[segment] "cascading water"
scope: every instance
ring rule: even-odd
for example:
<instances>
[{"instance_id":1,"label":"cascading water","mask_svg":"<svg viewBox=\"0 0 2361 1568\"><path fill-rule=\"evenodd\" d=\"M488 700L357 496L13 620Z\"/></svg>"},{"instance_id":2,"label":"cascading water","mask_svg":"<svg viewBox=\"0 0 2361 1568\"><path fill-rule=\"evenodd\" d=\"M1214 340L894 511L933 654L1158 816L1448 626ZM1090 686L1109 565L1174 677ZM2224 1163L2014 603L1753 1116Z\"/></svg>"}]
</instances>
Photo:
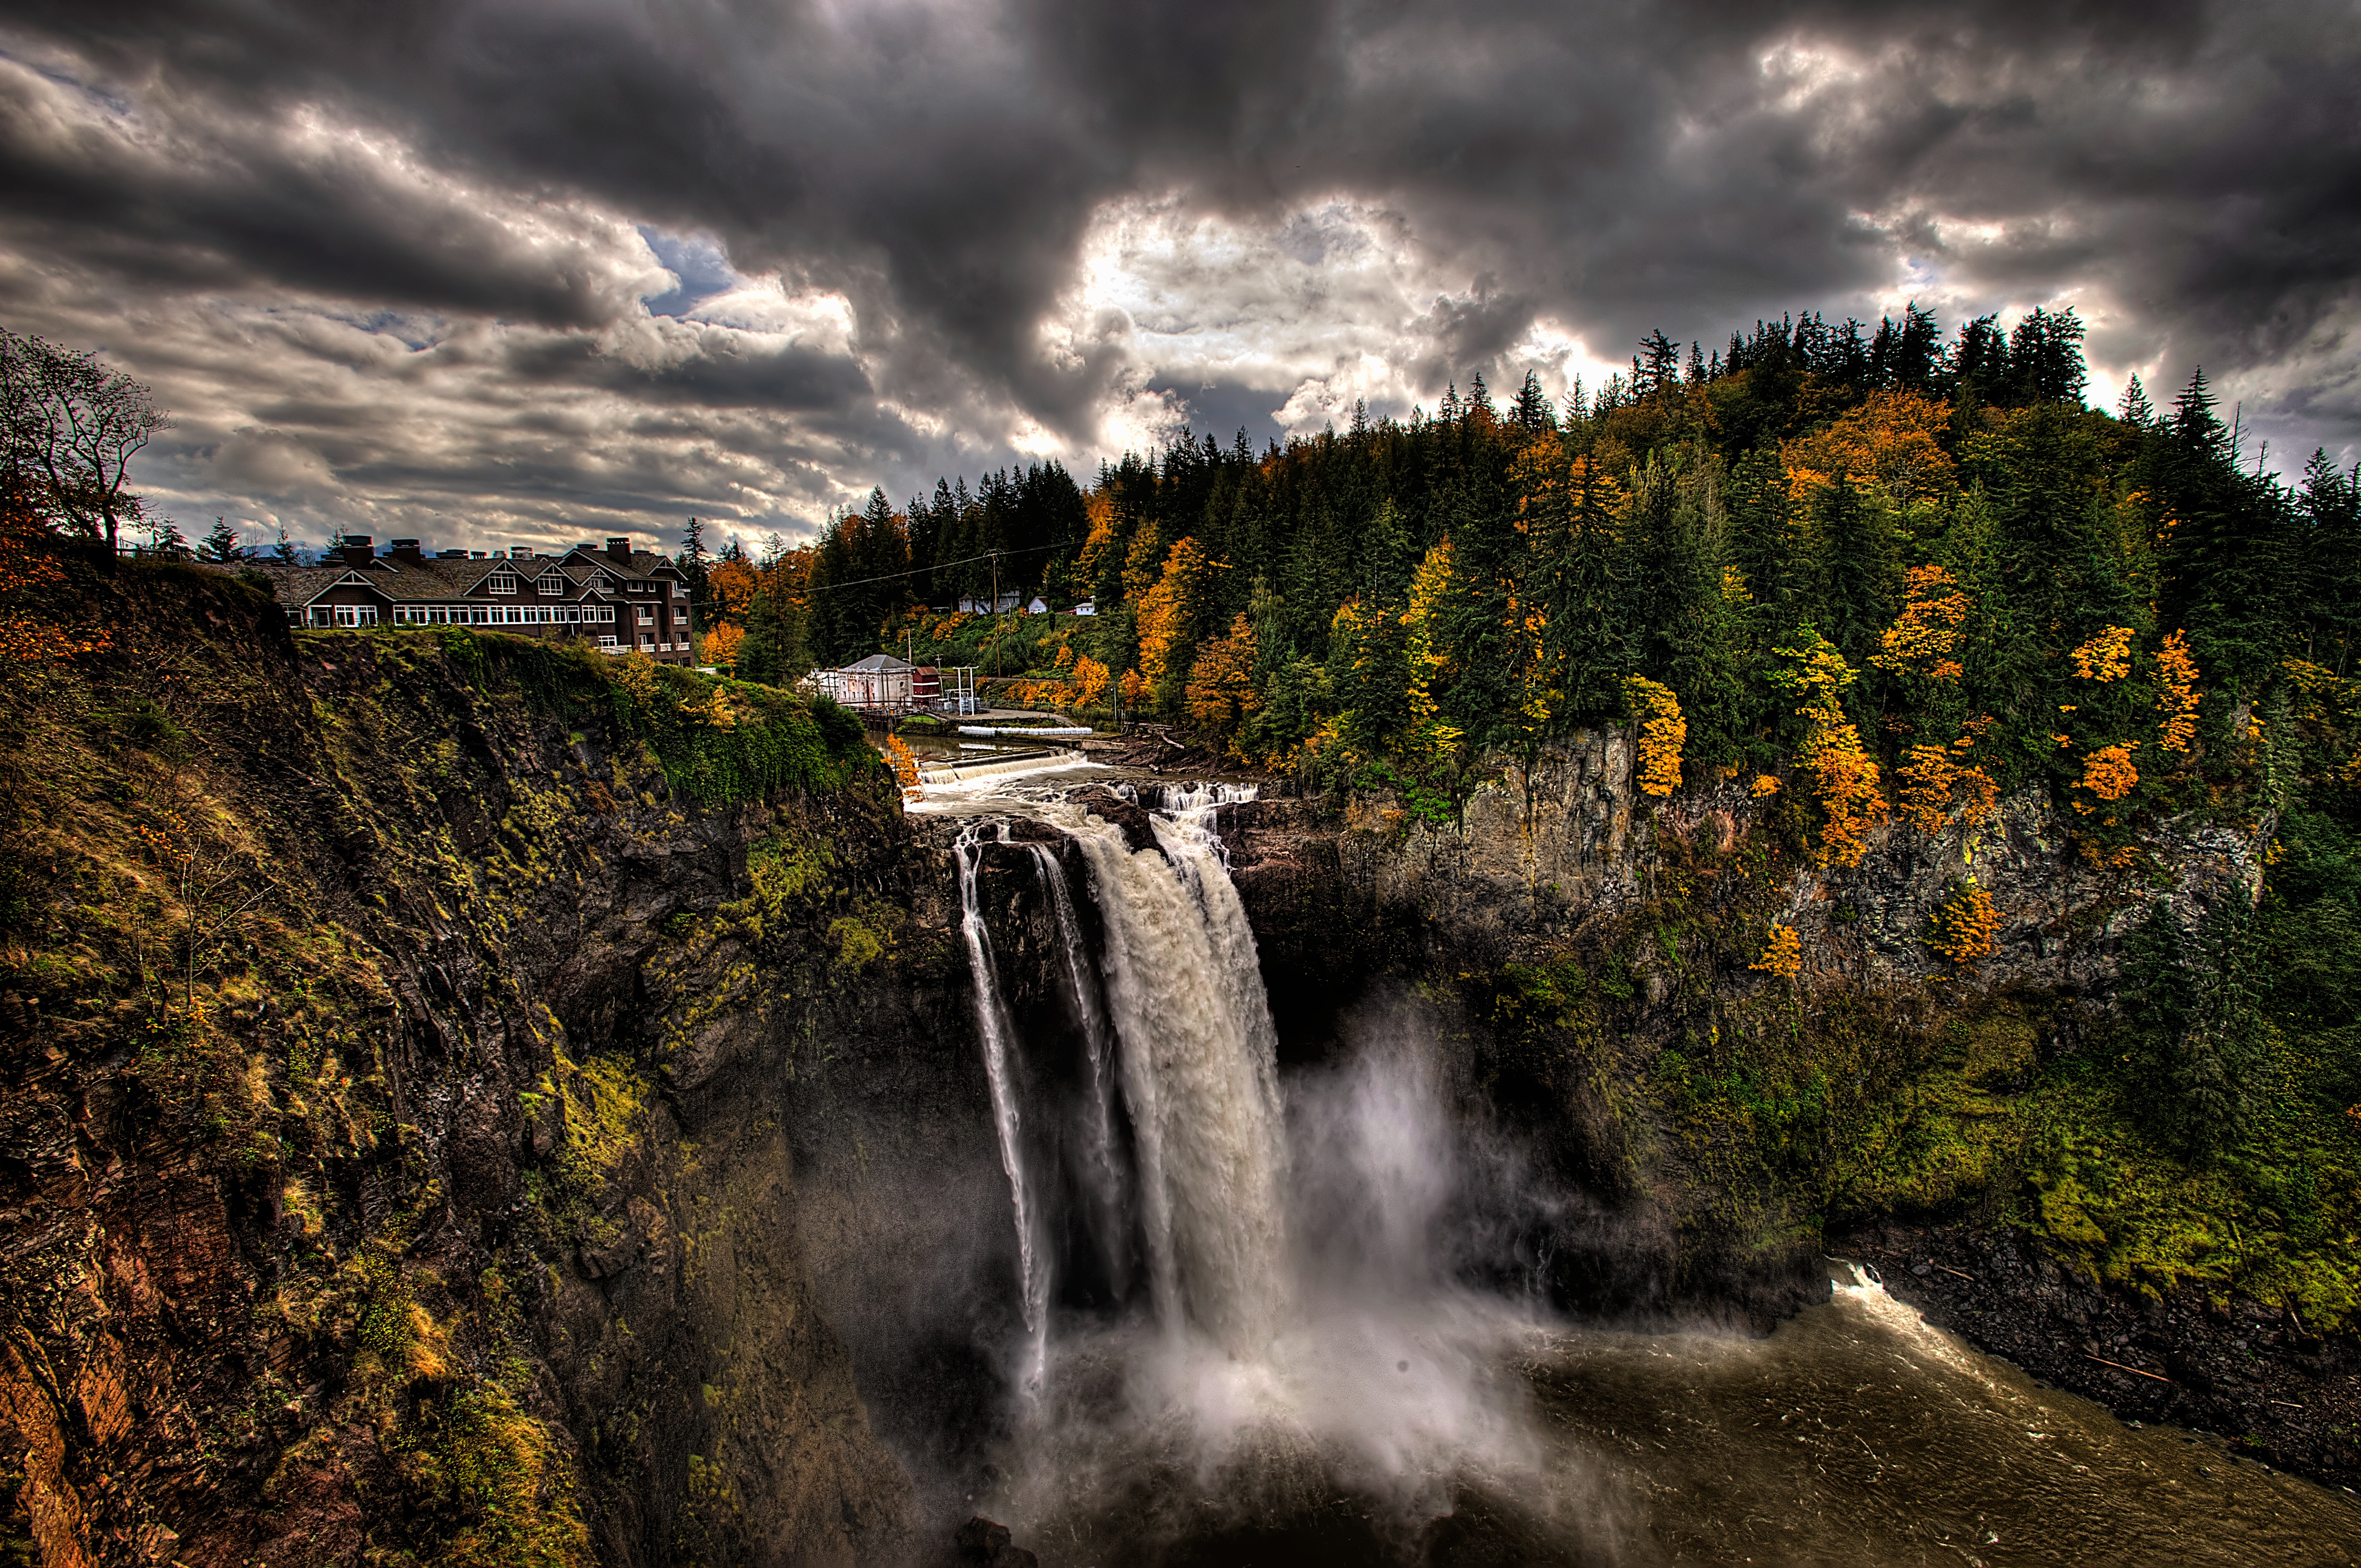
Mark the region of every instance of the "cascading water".
<instances>
[{"instance_id":1,"label":"cascading water","mask_svg":"<svg viewBox=\"0 0 2361 1568\"><path fill-rule=\"evenodd\" d=\"M1084 1080L1082 1184L1089 1197L1088 1223L1098 1246L1112 1292L1119 1298L1128 1287L1128 1256L1123 1239L1127 1221L1126 1187L1115 1130L1115 1068L1112 1033L1061 856L1047 845L1030 845L1039 880L1049 897L1066 976L1082 1033Z\"/></svg>"},{"instance_id":2,"label":"cascading water","mask_svg":"<svg viewBox=\"0 0 2361 1568\"><path fill-rule=\"evenodd\" d=\"M988 1085L1003 1166L1009 1179L1018 1246L1022 1314L1027 1346L1019 1375L1019 1387L1028 1398L1038 1398L1046 1371L1049 1289L1048 1256L1038 1205L1025 1165L1021 1114L1009 1061L1016 1034L1001 995L989 932L979 905L978 875L983 823L970 823L954 842L962 908L961 927L971 962L978 1023L983 1044ZM997 830L1005 843L1005 824Z\"/></svg>"},{"instance_id":3,"label":"cascading water","mask_svg":"<svg viewBox=\"0 0 2361 1568\"><path fill-rule=\"evenodd\" d=\"M1141 1212L1155 1310L1169 1332L1192 1326L1234 1353L1251 1353L1269 1342L1286 1302L1281 1185L1285 1158L1273 1032L1242 907L1202 820L1152 817L1162 851L1131 849L1119 827L1069 806L1049 812L1077 843L1090 864L1105 936L1106 990L1121 1052L1123 1090L1136 1135Z\"/></svg>"},{"instance_id":4,"label":"cascading water","mask_svg":"<svg viewBox=\"0 0 2361 1568\"><path fill-rule=\"evenodd\" d=\"M1536 1460L1524 1397L1502 1371L1532 1325L1526 1308L1455 1284L1462 1225L1450 1210L1467 1184L1423 1042L1389 1028L1342 1075L1309 1073L1284 1096L1256 943L1216 827L1220 808L1254 800L1250 788L1146 785L1115 800L1150 810L1130 831L1066 797L1027 801L1082 856L1096 920L1089 923L1058 848L1027 843L1077 1032L1041 1014L1038 1036L1021 1043L1001 990L976 889L985 841L1010 844L1007 828L969 824L958 838L963 916L1000 1145L1015 1201L1028 1341L1001 1491L1008 1514L1118 1544L1183 1536L1205 1523L1205 1484L1218 1473L1223 1506L1289 1508L1345 1489L1405 1518L1444 1511L1460 1479L1532 1477ZM1140 1485L1160 1498L1155 1515L1111 1524ZM1133 1247L1145 1258L1147 1313L1126 1305ZM1086 1288L1090 1259L1056 1247L1095 1248L1108 1265L1106 1295ZM1049 1332L1052 1273L1078 1292Z\"/></svg>"}]
</instances>

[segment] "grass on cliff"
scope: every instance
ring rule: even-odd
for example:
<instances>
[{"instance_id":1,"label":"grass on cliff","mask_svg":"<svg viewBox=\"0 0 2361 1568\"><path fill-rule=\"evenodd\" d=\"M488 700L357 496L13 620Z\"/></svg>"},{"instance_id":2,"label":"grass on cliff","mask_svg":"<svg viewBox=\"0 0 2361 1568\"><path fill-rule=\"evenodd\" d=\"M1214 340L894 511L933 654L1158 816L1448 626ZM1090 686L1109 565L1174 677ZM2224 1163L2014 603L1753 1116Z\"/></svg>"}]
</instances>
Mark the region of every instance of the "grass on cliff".
<instances>
[{"instance_id":1,"label":"grass on cliff","mask_svg":"<svg viewBox=\"0 0 2361 1568\"><path fill-rule=\"evenodd\" d=\"M394 661L440 656L481 684L497 681L545 710L577 717L588 707L603 707L617 730L645 742L675 787L707 805L759 799L785 789L824 791L840 788L864 771L882 765L857 716L829 699L716 676L639 654L606 655L576 640L556 641L448 628L362 633L306 632L325 656L341 641L363 634Z\"/></svg>"}]
</instances>

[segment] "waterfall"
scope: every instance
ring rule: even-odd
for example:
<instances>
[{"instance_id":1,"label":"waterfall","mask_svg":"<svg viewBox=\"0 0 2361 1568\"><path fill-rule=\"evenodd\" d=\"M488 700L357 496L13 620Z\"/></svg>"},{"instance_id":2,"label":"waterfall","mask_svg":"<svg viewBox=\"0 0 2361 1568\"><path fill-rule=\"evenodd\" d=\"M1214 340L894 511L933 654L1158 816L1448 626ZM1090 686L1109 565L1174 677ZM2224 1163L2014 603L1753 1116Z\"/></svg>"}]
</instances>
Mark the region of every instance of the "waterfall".
<instances>
[{"instance_id":1,"label":"waterfall","mask_svg":"<svg viewBox=\"0 0 2361 1568\"><path fill-rule=\"evenodd\" d=\"M1112 1034L1061 857L1048 845L1029 845L1040 881L1049 895L1058 930L1063 966L1082 1030L1085 1089L1083 1181L1093 1203L1088 1222L1100 1248L1112 1288L1118 1297L1126 1289L1128 1268L1124 1237L1126 1217L1126 1186L1115 1126L1115 1069Z\"/></svg>"},{"instance_id":2,"label":"waterfall","mask_svg":"<svg viewBox=\"0 0 2361 1568\"><path fill-rule=\"evenodd\" d=\"M977 884L983 824L970 823L954 842L962 907L961 926L974 981L976 1013L983 1045L989 1090L1002 1161L1010 1184L1018 1245L1022 1314L1028 1341L1018 1386L1028 1398L1038 1398L1046 1369L1049 1297L1048 1250L1040 1228L1040 1212L1026 1173L1021 1136L1022 1124L1009 1063L1016 1032L1000 993L989 932L980 909ZM998 831L1005 842L1005 823Z\"/></svg>"},{"instance_id":3,"label":"waterfall","mask_svg":"<svg viewBox=\"0 0 2361 1568\"><path fill-rule=\"evenodd\" d=\"M1139 1200L1155 1310L1169 1331L1191 1323L1235 1354L1253 1354L1268 1343L1279 1325L1286 1295L1280 1193L1285 1160L1275 1040L1251 932L1210 826L1215 791L1184 792L1175 816L1151 817L1162 852L1130 850L1120 828L1070 807L1050 810L1088 859L1104 928L1107 996L1120 1048L1122 1086L1136 1135Z\"/></svg>"}]
</instances>

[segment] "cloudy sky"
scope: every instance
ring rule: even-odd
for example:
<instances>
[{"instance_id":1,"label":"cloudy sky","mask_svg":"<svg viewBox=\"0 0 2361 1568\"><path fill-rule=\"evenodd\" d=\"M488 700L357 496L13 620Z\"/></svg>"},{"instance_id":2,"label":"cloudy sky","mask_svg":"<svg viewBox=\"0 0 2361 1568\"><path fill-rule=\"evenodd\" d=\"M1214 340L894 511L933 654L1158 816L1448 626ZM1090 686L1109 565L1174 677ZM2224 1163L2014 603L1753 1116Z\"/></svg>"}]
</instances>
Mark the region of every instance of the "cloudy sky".
<instances>
[{"instance_id":1,"label":"cloudy sky","mask_svg":"<svg viewBox=\"0 0 2361 1568\"><path fill-rule=\"evenodd\" d=\"M153 386L179 420L137 476L182 526L424 535L434 544L555 543L623 530L672 541L691 512L748 537L800 531L880 483L896 501L950 475L1054 455L1082 472L1181 422L1264 439L1435 400L1448 379L1598 381L1653 327L1712 345L1758 316L1810 308L1872 318L1915 297L1944 318L2071 304L2090 324L2095 400L2110 401L2135 371L2164 398L2200 363L2271 455L2361 455L2361 2L2029 0L1444 5L1408 0L16 0L0 17L0 324L93 348Z\"/></svg>"}]
</instances>

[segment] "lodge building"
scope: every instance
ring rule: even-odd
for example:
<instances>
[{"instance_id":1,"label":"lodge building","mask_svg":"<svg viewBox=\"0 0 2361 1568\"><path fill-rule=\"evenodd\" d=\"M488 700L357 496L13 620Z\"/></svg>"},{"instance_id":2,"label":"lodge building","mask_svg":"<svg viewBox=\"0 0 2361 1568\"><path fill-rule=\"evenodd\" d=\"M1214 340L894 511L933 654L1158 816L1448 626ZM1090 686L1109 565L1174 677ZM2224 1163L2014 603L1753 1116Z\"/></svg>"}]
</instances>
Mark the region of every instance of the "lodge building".
<instances>
[{"instance_id":1,"label":"lodge building","mask_svg":"<svg viewBox=\"0 0 2361 1568\"><path fill-rule=\"evenodd\" d=\"M467 625L546 638L579 637L611 653L637 651L666 663L687 663L693 658L689 586L666 556L632 549L629 538L609 538L602 550L585 543L556 556L517 547L503 554L446 550L429 556L415 539L398 539L380 555L367 536L348 536L313 567L288 566L267 561L240 565L268 576L291 626L316 629Z\"/></svg>"}]
</instances>

